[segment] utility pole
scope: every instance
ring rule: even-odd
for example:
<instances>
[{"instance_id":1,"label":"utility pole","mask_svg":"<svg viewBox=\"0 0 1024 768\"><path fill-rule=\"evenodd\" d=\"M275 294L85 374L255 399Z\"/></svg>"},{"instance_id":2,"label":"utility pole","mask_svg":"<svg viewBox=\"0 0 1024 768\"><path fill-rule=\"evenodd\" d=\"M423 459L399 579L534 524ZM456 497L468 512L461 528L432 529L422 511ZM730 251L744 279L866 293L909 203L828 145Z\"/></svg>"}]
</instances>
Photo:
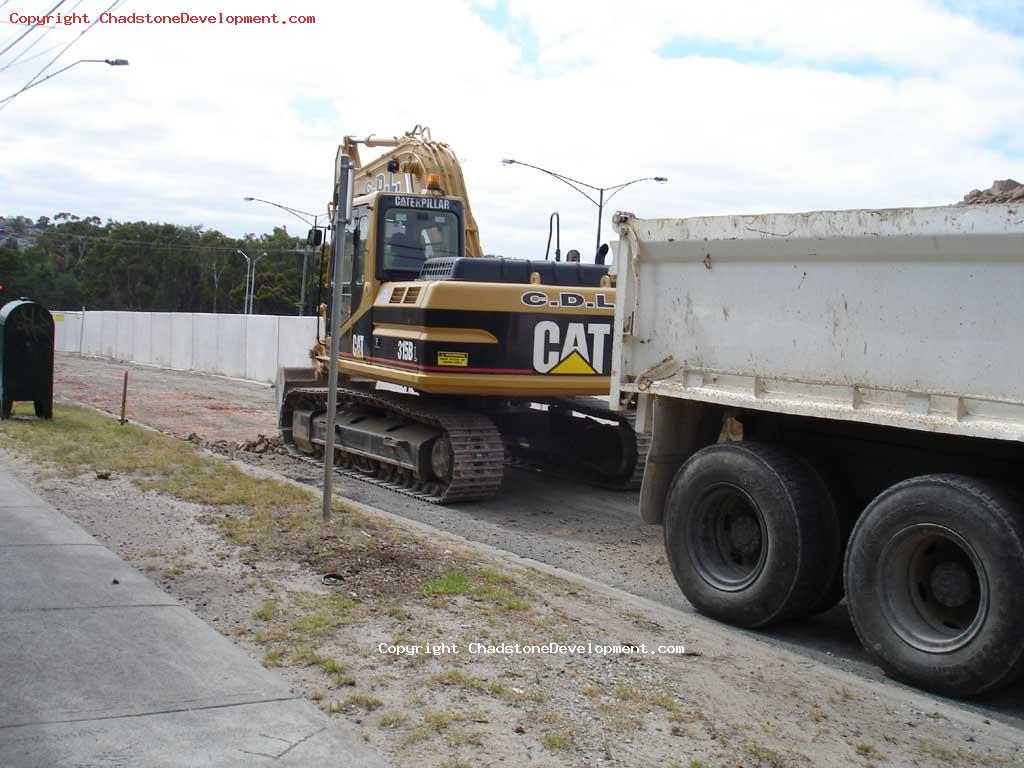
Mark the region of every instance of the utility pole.
<instances>
[{"instance_id":1,"label":"utility pole","mask_svg":"<svg viewBox=\"0 0 1024 768\"><path fill-rule=\"evenodd\" d=\"M325 439L322 521L330 521L332 512L338 370L340 313L342 298L342 262L345 256L346 226L351 221L354 177L350 157L342 155L339 161L336 187L339 191L334 213L334 235L332 244L333 287L330 320L330 353L328 379L327 421Z\"/></svg>"}]
</instances>

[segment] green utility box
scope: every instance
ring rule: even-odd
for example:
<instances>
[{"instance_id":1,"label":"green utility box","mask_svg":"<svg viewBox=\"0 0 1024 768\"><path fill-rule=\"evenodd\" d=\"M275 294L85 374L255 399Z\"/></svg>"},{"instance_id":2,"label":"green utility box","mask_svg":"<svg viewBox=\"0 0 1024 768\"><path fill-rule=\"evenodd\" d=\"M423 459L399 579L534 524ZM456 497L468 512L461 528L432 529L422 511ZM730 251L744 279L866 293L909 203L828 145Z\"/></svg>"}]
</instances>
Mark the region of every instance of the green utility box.
<instances>
[{"instance_id":1,"label":"green utility box","mask_svg":"<svg viewBox=\"0 0 1024 768\"><path fill-rule=\"evenodd\" d=\"M0 418L9 419L15 401L33 401L36 417L52 419L55 327L49 310L34 302L22 300L11 302L0 308Z\"/></svg>"}]
</instances>

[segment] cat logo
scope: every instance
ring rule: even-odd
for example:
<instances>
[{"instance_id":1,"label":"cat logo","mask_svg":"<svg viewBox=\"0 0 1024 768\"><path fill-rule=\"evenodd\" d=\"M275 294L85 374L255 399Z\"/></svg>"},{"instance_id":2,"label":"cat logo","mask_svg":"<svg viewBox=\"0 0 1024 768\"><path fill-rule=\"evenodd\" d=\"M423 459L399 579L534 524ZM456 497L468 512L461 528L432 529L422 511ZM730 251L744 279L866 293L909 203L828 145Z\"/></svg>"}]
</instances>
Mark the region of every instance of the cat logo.
<instances>
[{"instance_id":1,"label":"cat logo","mask_svg":"<svg viewBox=\"0 0 1024 768\"><path fill-rule=\"evenodd\" d=\"M533 364L535 371L546 374L591 375L605 375L605 344L611 332L611 325L607 323L591 323L573 322L560 327L556 322L544 320L536 324L534 335Z\"/></svg>"}]
</instances>

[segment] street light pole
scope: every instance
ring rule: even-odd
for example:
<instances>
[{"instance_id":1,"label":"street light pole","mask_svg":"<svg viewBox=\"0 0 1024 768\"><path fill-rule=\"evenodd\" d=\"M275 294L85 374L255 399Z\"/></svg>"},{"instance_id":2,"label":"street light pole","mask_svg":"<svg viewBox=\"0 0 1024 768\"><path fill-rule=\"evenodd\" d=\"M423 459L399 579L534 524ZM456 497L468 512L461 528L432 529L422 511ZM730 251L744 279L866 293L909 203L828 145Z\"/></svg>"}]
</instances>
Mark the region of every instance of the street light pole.
<instances>
[{"instance_id":1,"label":"street light pole","mask_svg":"<svg viewBox=\"0 0 1024 768\"><path fill-rule=\"evenodd\" d=\"M309 225L315 230L319 230L318 220L319 214L310 213L271 201L246 195L243 200L249 202L259 202L273 206L285 211L295 216ZM299 315L304 314L305 308L305 298L308 268L308 261L310 253L310 246L308 241L303 254L303 275L300 290ZM306 217L313 217L312 223Z\"/></svg>"},{"instance_id":2,"label":"street light pole","mask_svg":"<svg viewBox=\"0 0 1024 768\"><path fill-rule=\"evenodd\" d=\"M604 205L616 194L626 187L644 181L667 182L669 178L661 176L643 177L611 186L601 187L584 182L544 168L512 159L503 159L502 165L520 165L528 167L551 176L566 184L585 197L598 208L597 237L595 254L600 251L602 222ZM596 198L583 189L584 187L596 193Z\"/></svg>"},{"instance_id":3,"label":"street light pole","mask_svg":"<svg viewBox=\"0 0 1024 768\"><path fill-rule=\"evenodd\" d=\"M246 264L245 281L243 295L243 310L242 314L248 314L249 286L249 277L252 264L250 257L241 250L237 248L236 252L246 260Z\"/></svg>"},{"instance_id":4,"label":"street light pole","mask_svg":"<svg viewBox=\"0 0 1024 768\"><path fill-rule=\"evenodd\" d=\"M249 298L249 307L248 314L253 314L254 304L256 269L259 260L266 256L267 252L263 252L261 255L254 258L252 266L252 276L250 281Z\"/></svg>"}]
</instances>

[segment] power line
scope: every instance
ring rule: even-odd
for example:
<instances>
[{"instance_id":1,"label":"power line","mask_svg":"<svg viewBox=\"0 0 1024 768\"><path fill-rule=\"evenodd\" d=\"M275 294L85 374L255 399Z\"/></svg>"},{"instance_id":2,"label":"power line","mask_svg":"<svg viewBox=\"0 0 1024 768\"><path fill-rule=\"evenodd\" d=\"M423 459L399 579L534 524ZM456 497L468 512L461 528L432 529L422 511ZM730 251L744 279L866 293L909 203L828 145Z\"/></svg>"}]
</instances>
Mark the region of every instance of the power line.
<instances>
[{"instance_id":1,"label":"power line","mask_svg":"<svg viewBox=\"0 0 1024 768\"><path fill-rule=\"evenodd\" d=\"M2 50L0 50L0 57L4 54L38 27L41 25L43 18L52 14L63 5L66 0L59 0L47 13L44 17L40 17L40 19L28 29L19 36Z\"/></svg>"},{"instance_id":2,"label":"power line","mask_svg":"<svg viewBox=\"0 0 1024 768\"><path fill-rule=\"evenodd\" d=\"M11 62L0 68L0 72L5 71L16 63L23 56L45 38L52 31L57 27L54 26L49 27L28 46L20 51ZM81 5L84 0L78 0L66 13L73 13ZM48 50L52 50L61 44L59 43ZM30 57L26 62L33 59L37 57Z\"/></svg>"},{"instance_id":3,"label":"power line","mask_svg":"<svg viewBox=\"0 0 1024 768\"><path fill-rule=\"evenodd\" d=\"M0 73L14 66L22 66L43 56L51 52L60 46L62 43L58 42L52 46L41 51L17 63L17 59L0 68Z\"/></svg>"}]
</instances>

